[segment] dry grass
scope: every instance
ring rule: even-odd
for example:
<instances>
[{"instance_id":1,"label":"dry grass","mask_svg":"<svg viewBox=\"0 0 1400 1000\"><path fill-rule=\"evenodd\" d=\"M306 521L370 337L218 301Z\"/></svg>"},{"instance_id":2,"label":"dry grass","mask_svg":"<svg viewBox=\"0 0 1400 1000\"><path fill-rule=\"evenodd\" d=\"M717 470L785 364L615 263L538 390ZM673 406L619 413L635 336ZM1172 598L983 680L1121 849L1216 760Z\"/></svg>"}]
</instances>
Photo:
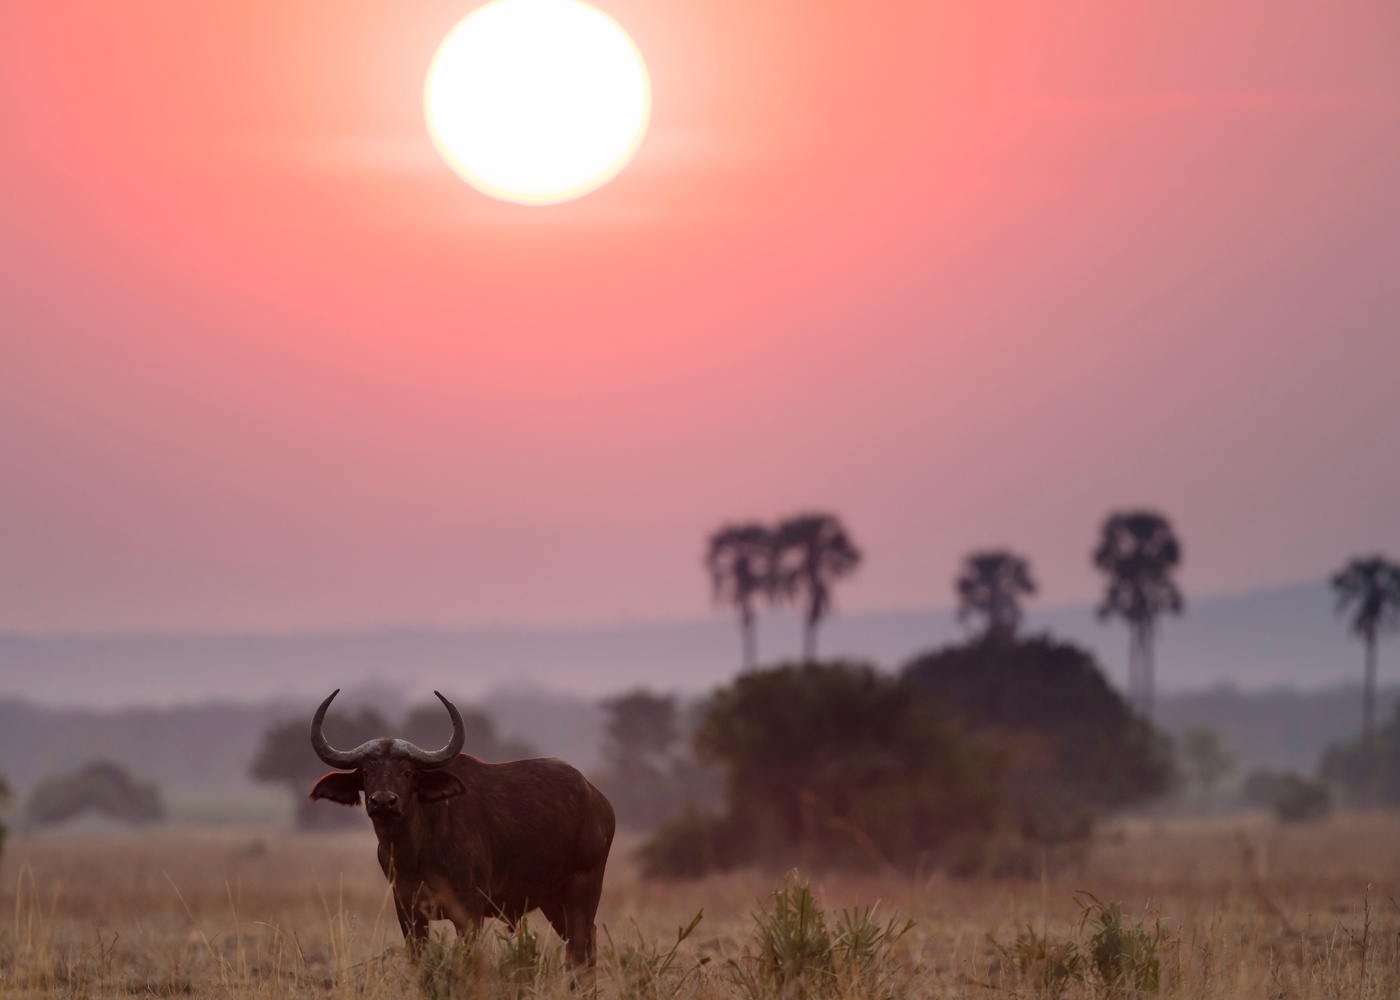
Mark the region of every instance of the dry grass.
<instances>
[{"instance_id":1,"label":"dry grass","mask_svg":"<svg viewBox=\"0 0 1400 1000\"><path fill-rule=\"evenodd\" d=\"M876 917L911 917L915 927L898 941L880 991L899 997L996 997L1059 993L1068 998L1115 994L1083 964L1067 978L1047 977L1034 957L1074 946L1085 956L1093 928L1084 921L1082 890L1122 905L1127 921L1165 932L1158 950L1163 995L1195 998L1393 998L1400 989L1400 816L1340 816L1315 825L1283 829L1261 819L1122 823L1105 833L1079 871L1029 882L833 875L812 880L827 912L879 902ZM431 975L407 963L369 833L317 837L270 831L199 832L169 830L130 836L13 838L0 868L0 993L7 997L148 995L415 998L568 996L557 942L544 930L542 972L501 972L502 961L518 956L520 942L494 938L472 959L444 948ZM599 916L613 942L598 978L599 993L622 1000L666 1000L669 996L748 1000L754 996L755 911L781 881L781 873L748 872L691 883L655 884L638 881L620 843ZM703 907L705 918L664 969L661 964L681 928ZM847 982L825 992L869 994L874 987ZM802 984L771 992L801 996Z\"/></svg>"}]
</instances>

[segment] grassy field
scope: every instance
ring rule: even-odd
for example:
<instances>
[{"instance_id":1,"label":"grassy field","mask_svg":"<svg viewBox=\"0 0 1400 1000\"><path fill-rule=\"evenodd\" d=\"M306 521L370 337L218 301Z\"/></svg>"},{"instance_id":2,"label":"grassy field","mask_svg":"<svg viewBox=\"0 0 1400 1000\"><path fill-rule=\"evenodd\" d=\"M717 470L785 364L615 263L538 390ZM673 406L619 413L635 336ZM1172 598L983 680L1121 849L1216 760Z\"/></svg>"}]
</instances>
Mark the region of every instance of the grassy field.
<instances>
[{"instance_id":1,"label":"grassy field","mask_svg":"<svg viewBox=\"0 0 1400 1000\"><path fill-rule=\"evenodd\" d=\"M747 872L688 883L642 883L619 843L599 915L603 954L596 986L603 997L753 999L760 996L871 997L1128 996L1145 993L1202 998L1400 997L1400 816L1344 816L1290 829L1259 818L1125 822L1106 829L1079 871L1029 881L881 875L813 877L812 892L825 913L826 938L796 917L772 918L782 872ZM369 833L316 836L264 830L221 831L157 830L137 835L15 837L0 864L0 996L171 995L254 997L383 997L568 996L558 944L541 920L538 938L489 930L474 949L443 942L419 966L407 962ZM703 909L704 919L672 953L678 930ZM799 881L792 881L784 902L800 903Z\"/></svg>"}]
</instances>

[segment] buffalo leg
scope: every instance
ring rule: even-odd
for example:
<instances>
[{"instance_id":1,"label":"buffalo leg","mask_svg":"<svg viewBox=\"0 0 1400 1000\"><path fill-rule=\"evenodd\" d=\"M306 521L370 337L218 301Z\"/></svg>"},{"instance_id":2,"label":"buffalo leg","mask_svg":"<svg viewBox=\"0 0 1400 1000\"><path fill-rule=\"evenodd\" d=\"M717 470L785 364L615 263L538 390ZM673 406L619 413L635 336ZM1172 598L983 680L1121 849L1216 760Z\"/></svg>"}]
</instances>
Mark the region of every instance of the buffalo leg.
<instances>
[{"instance_id":1,"label":"buffalo leg","mask_svg":"<svg viewBox=\"0 0 1400 1000\"><path fill-rule=\"evenodd\" d=\"M596 868L573 875L566 883L564 906L566 953L570 965L576 968L584 967L590 970L595 966L597 957L595 916L601 895L603 880L603 865L599 864Z\"/></svg>"},{"instance_id":2,"label":"buffalo leg","mask_svg":"<svg viewBox=\"0 0 1400 1000\"><path fill-rule=\"evenodd\" d=\"M541 907L541 910L561 940L568 942L568 927L564 907L556 904L549 907Z\"/></svg>"},{"instance_id":3,"label":"buffalo leg","mask_svg":"<svg viewBox=\"0 0 1400 1000\"><path fill-rule=\"evenodd\" d=\"M418 954L427 940L429 925L428 920L417 907L405 905L395 896L395 907L408 954L412 957Z\"/></svg>"}]
</instances>

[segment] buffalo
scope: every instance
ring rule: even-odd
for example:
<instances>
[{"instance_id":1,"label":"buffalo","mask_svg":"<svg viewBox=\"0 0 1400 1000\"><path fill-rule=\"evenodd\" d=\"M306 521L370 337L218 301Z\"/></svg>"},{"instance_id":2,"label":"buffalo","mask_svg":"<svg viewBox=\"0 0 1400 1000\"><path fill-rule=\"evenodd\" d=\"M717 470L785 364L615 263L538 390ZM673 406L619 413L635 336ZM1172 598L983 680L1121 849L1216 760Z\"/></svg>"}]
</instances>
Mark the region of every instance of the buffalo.
<instances>
[{"instance_id":1,"label":"buffalo","mask_svg":"<svg viewBox=\"0 0 1400 1000\"><path fill-rule=\"evenodd\" d=\"M526 912L538 907L565 943L568 961L573 968L596 965L596 914L616 821L612 805L577 769L554 757L491 764L460 752L466 737L461 714L444 696L435 692L451 717L454 733L445 747L429 752L401 739L377 738L347 752L333 749L322 734L323 719L338 689L318 707L311 724L311 744L322 762L343 770L322 776L309 796L355 807L362 794L378 840L378 861L390 883L401 928L411 952L426 940L430 919L451 919L460 935L477 932L484 917L497 917L513 928Z\"/></svg>"}]
</instances>

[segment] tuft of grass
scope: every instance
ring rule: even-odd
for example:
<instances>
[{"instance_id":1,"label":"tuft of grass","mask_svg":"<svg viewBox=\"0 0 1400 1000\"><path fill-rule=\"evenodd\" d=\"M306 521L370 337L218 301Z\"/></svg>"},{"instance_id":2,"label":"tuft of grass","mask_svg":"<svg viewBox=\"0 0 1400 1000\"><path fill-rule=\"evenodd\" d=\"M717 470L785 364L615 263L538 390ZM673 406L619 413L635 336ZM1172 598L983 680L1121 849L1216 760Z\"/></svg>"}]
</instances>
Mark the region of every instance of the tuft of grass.
<instances>
[{"instance_id":1,"label":"tuft of grass","mask_svg":"<svg viewBox=\"0 0 1400 1000\"><path fill-rule=\"evenodd\" d=\"M1082 911L1077 933L1080 939L1055 940L1046 932L1038 933L1030 926L1010 945L993 944L1017 971L1020 983L1035 996L1057 998L1065 995L1074 984L1086 984L1096 996L1119 997L1155 994L1161 989L1162 955L1170 944L1159 919L1131 921L1125 917L1121 902L1104 903L1091 893L1080 890L1075 901Z\"/></svg>"},{"instance_id":2,"label":"tuft of grass","mask_svg":"<svg viewBox=\"0 0 1400 1000\"><path fill-rule=\"evenodd\" d=\"M1072 984L1083 981L1083 967L1084 957L1076 940L1056 941L1046 933L1037 933L1029 926L1009 947L996 944L997 949L1009 960L1018 973L1021 980L1035 996L1057 998L1062 997Z\"/></svg>"},{"instance_id":3,"label":"tuft of grass","mask_svg":"<svg viewBox=\"0 0 1400 1000\"><path fill-rule=\"evenodd\" d=\"M648 941L634 922L636 941L616 944L605 926L602 959L612 978L620 1000L673 1000L689 977L710 961L709 956L703 956L693 965L682 973L677 967L680 946L692 934L703 918L703 908L684 926L678 928L674 942L663 953L654 942Z\"/></svg>"},{"instance_id":4,"label":"tuft of grass","mask_svg":"<svg viewBox=\"0 0 1400 1000\"><path fill-rule=\"evenodd\" d=\"M731 962L736 984L753 1000L772 997L817 998L844 996L882 1000L893 995L894 964L892 950L896 942L913 927L913 922L892 918L882 924L875 917L875 906L842 910L832 926L807 881L797 881L792 872L772 895L773 909L754 913L754 946L739 961Z\"/></svg>"},{"instance_id":5,"label":"tuft of grass","mask_svg":"<svg viewBox=\"0 0 1400 1000\"><path fill-rule=\"evenodd\" d=\"M1086 926L1092 931L1085 947L1090 967L1100 988L1110 996L1135 995L1158 992L1161 984L1161 955L1168 941L1159 919L1154 918L1150 927L1146 918L1133 922L1126 920L1121 902L1106 904L1090 893L1081 891L1082 926Z\"/></svg>"},{"instance_id":6,"label":"tuft of grass","mask_svg":"<svg viewBox=\"0 0 1400 1000\"><path fill-rule=\"evenodd\" d=\"M415 955L418 984L426 1000L461 1000L486 996L488 971L479 934L448 939L445 935L434 935Z\"/></svg>"}]
</instances>

